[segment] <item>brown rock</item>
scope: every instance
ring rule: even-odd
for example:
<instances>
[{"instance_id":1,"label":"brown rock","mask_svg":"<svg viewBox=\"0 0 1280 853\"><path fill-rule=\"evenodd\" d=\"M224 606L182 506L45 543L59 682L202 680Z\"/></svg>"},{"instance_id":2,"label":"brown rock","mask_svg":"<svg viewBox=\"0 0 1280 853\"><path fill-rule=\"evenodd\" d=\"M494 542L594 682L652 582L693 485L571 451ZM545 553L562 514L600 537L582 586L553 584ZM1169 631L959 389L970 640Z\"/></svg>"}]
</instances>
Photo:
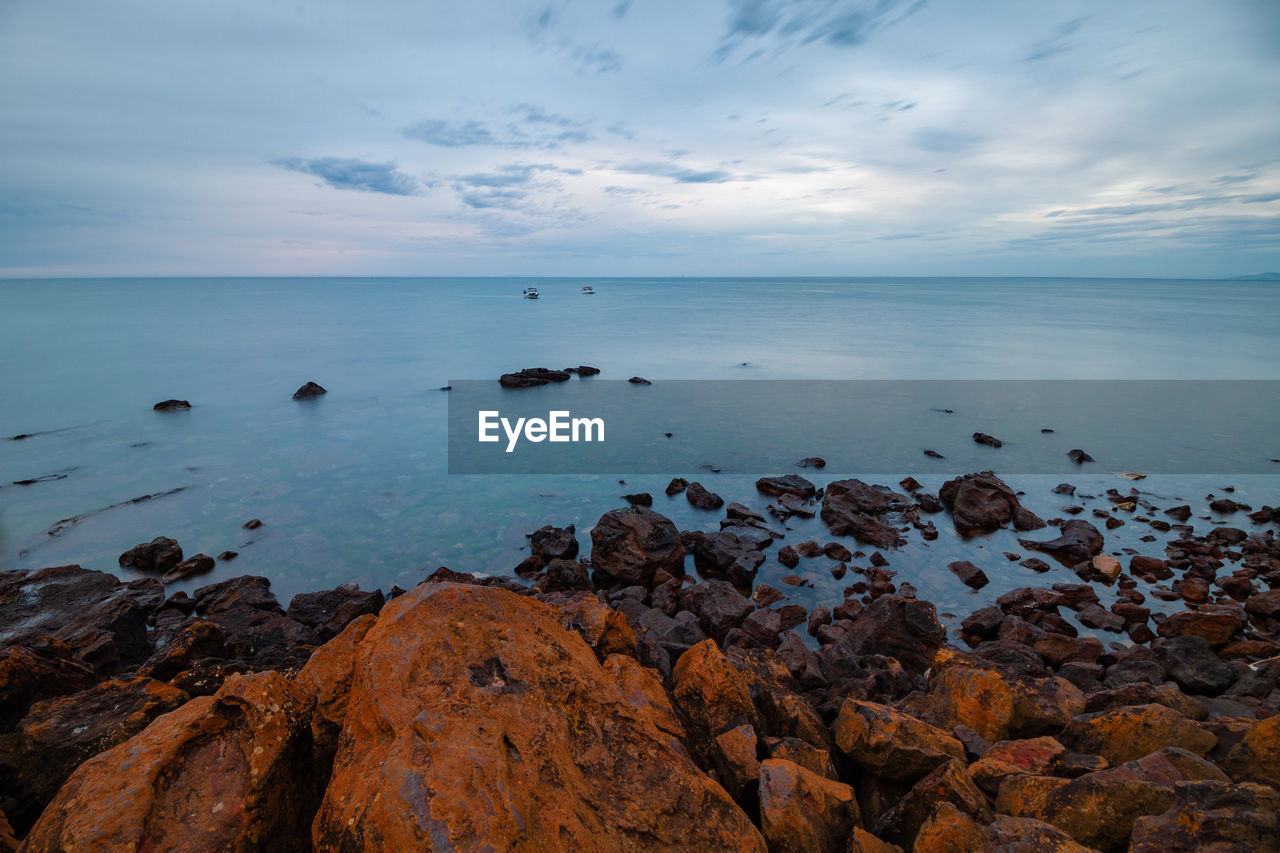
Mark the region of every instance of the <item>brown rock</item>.
<instances>
[{"instance_id":1,"label":"brown rock","mask_svg":"<svg viewBox=\"0 0 1280 853\"><path fill-rule=\"evenodd\" d=\"M592 546L591 562L594 569L609 579L625 585L652 586L655 572L662 571L677 577L684 576L684 551L674 524L668 519L644 507L631 507L607 511L591 531Z\"/></svg>"},{"instance_id":2,"label":"brown rock","mask_svg":"<svg viewBox=\"0 0 1280 853\"><path fill-rule=\"evenodd\" d=\"M1099 778L1100 774L1089 774L1070 781L1043 777L1020 776L1010 777L1001 787L996 806L998 811L1018 817L1029 817L1044 821L1064 831L1080 843L1109 853L1123 851L1127 845L1134 821L1141 816L1161 814L1173 804L1174 796L1170 789L1150 782Z\"/></svg>"},{"instance_id":3,"label":"brown rock","mask_svg":"<svg viewBox=\"0 0 1280 853\"><path fill-rule=\"evenodd\" d=\"M848 698L843 704L833 728L836 744L844 755L868 771L886 780L913 783L949 759L963 759L965 754L961 742L944 731L888 706Z\"/></svg>"},{"instance_id":4,"label":"brown rock","mask_svg":"<svg viewBox=\"0 0 1280 853\"><path fill-rule=\"evenodd\" d=\"M756 488L760 492L771 497L778 497L789 494L806 500L814 497L816 490L815 485L803 477L795 474L784 475L786 476L762 478L756 481Z\"/></svg>"},{"instance_id":5,"label":"brown rock","mask_svg":"<svg viewBox=\"0 0 1280 853\"><path fill-rule=\"evenodd\" d=\"M1189 635L1202 637L1214 646L1222 646L1229 642L1235 634L1244 628L1245 618L1243 610L1239 607L1228 605L1207 605L1195 610L1183 611L1169 615L1158 627L1157 632L1161 637L1175 637Z\"/></svg>"},{"instance_id":6,"label":"brown rock","mask_svg":"<svg viewBox=\"0 0 1280 853\"><path fill-rule=\"evenodd\" d=\"M758 741L754 728L745 722L714 737L713 765L722 784L732 797L740 801L757 795L761 769L757 756L758 750Z\"/></svg>"},{"instance_id":7,"label":"brown rock","mask_svg":"<svg viewBox=\"0 0 1280 853\"><path fill-rule=\"evenodd\" d=\"M158 850L185 851L288 849L307 836L311 817L323 786L323 774L305 768L312 755L309 720L314 701L304 690L275 672L230 678L214 697L200 697L157 719L141 733L84 763L76 770L35 825L23 846L26 851Z\"/></svg>"},{"instance_id":8,"label":"brown rock","mask_svg":"<svg viewBox=\"0 0 1280 853\"><path fill-rule=\"evenodd\" d=\"M764 744L769 758L788 760L818 775L837 781L839 778L829 752L796 737L782 737L780 738L765 738Z\"/></svg>"},{"instance_id":9,"label":"brown rock","mask_svg":"<svg viewBox=\"0 0 1280 853\"><path fill-rule=\"evenodd\" d=\"M290 618L315 629L321 640L328 641L342 632L350 622L361 616L368 614L376 616L386 601L380 590L361 591L357 584L342 584L335 589L295 595L290 602L287 613Z\"/></svg>"},{"instance_id":10,"label":"brown rock","mask_svg":"<svg viewBox=\"0 0 1280 853\"><path fill-rule=\"evenodd\" d=\"M1068 835L1050 824L1031 818L1000 815L987 828L987 847L974 849L998 850L1002 853L1093 853L1090 849L1078 843Z\"/></svg>"},{"instance_id":11,"label":"brown rock","mask_svg":"<svg viewBox=\"0 0 1280 853\"><path fill-rule=\"evenodd\" d=\"M760 764L760 786L759 791L761 827L771 853L844 853L850 832L861 820L857 801L850 786L823 777L787 760L768 759Z\"/></svg>"},{"instance_id":12,"label":"brown rock","mask_svg":"<svg viewBox=\"0 0 1280 853\"><path fill-rule=\"evenodd\" d=\"M986 849L986 833L970 816L945 800L938 804L933 813L920 828L914 840L913 853L967 853Z\"/></svg>"},{"instance_id":13,"label":"brown rock","mask_svg":"<svg viewBox=\"0 0 1280 853\"><path fill-rule=\"evenodd\" d=\"M1249 781L1267 784L1280 791L1280 716L1273 716L1254 724L1235 746L1231 748L1221 765L1237 782Z\"/></svg>"},{"instance_id":14,"label":"brown rock","mask_svg":"<svg viewBox=\"0 0 1280 853\"><path fill-rule=\"evenodd\" d=\"M367 614L355 619L336 637L323 645L313 653L296 678L296 683L315 698L316 705L312 720L312 729L316 742L331 753L336 749L336 741L345 722L349 695L359 644L377 621L376 616Z\"/></svg>"},{"instance_id":15,"label":"brown rock","mask_svg":"<svg viewBox=\"0 0 1280 853\"><path fill-rule=\"evenodd\" d=\"M962 761L953 759L945 762L915 784L899 802L877 820L873 831L879 838L911 848L921 827L942 803L948 803L981 823L987 823L994 818L985 796L974 783Z\"/></svg>"},{"instance_id":16,"label":"brown rock","mask_svg":"<svg viewBox=\"0 0 1280 853\"><path fill-rule=\"evenodd\" d=\"M659 730L646 713L626 699L583 641L560 626L553 612L541 603L490 587L435 584L420 586L389 602L359 647L347 718L332 778L312 830L317 851L452 849L594 849L604 837L621 848L764 850L762 838L722 788L697 769L670 736Z\"/></svg>"},{"instance_id":17,"label":"brown rock","mask_svg":"<svg viewBox=\"0 0 1280 853\"><path fill-rule=\"evenodd\" d=\"M1217 741L1215 736L1181 714L1163 705L1147 704L1082 715L1074 719L1063 732L1060 741L1070 748L1103 756L1113 765L1140 758L1167 746L1177 746L1199 755L1207 753Z\"/></svg>"},{"instance_id":18,"label":"brown rock","mask_svg":"<svg viewBox=\"0 0 1280 853\"><path fill-rule=\"evenodd\" d=\"M8 731L26 714L33 703L40 700L77 692L91 686L97 679L91 667L73 659L73 651L64 644L51 641L11 647L0 650L0 731Z\"/></svg>"},{"instance_id":19,"label":"brown rock","mask_svg":"<svg viewBox=\"0 0 1280 853\"><path fill-rule=\"evenodd\" d=\"M935 607L932 603L900 597L885 596L875 600L861 611L840 644L856 655L867 654L879 654L896 658L903 666L916 672L922 672L930 666L945 637L945 631L938 621Z\"/></svg>"},{"instance_id":20,"label":"brown rock","mask_svg":"<svg viewBox=\"0 0 1280 853\"><path fill-rule=\"evenodd\" d=\"M1063 523L1060 529L1061 535L1053 540L1039 541L1020 539L1019 543L1026 548L1050 554L1068 567L1090 560L1101 552L1104 542L1102 534L1089 522L1079 519L1072 519Z\"/></svg>"},{"instance_id":21,"label":"brown rock","mask_svg":"<svg viewBox=\"0 0 1280 853\"><path fill-rule=\"evenodd\" d=\"M1066 751L1062 744L1053 737L1043 736L1038 738L998 742L969 767L970 775L979 786L993 793L997 791L1004 778L1015 775L1054 775L1049 771Z\"/></svg>"},{"instance_id":22,"label":"brown rock","mask_svg":"<svg viewBox=\"0 0 1280 853\"><path fill-rule=\"evenodd\" d=\"M178 565L183 558L183 551L176 540L164 537L157 537L149 542L137 545L120 555L118 562L120 567L137 571L163 573Z\"/></svg>"},{"instance_id":23,"label":"brown rock","mask_svg":"<svg viewBox=\"0 0 1280 853\"><path fill-rule=\"evenodd\" d=\"M1240 851L1244 853L1276 853L1280 848L1280 796L1274 789L1254 784L1233 785L1220 782L1193 782L1176 785L1174 804L1163 814L1138 818L1134 823L1129 853L1191 853L1195 851Z\"/></svg>"},{"instance_id":24,"label":"brown rock","mask_svg":"<svg viewBox=\"0 0 1280 853\"><path fill-rule=\"evenodd\" d=\"M928 694L927 713L929 720L943 730L951 730L960 725L967 726L988 741L996 741L1007 737L1014 714L1015 701L1013 691L999 675L988 671L952 665L944 669L931 680Z\"/></svg>"},{"instance_id":25,"label":"brown rock","mask_svg":"<svg viewBox=\"0 0 1280 853\"><path fill-rule=\"evenodd\" d=\"M1037 529L1044 526L1043 522L1021 506L1014 491L991 472L981 472L954 479L945 483L939 491L939 499L952 514L956 530L966 536L991 532L1012 521L1019 530Z\"/></svg>"},{"instance_id":26,"label":"brown rock","mask_svg":"<svg viewBox=\"0 0 1280 853\"><path fill-rule=\"evenodd\" d=\"M316 398L327 393L328 390L313 381L308 381L294 392L293 396L293 400L303 400Z\"/></svg>"},{"instance_id":27,"label":"brown rock","mask_svg":"<svg viewBox=\"0 0 1280 853\"><path fill-rule=\"evenodd\" d=\"M689 484L685 492L686 497L689 503L696 508L704 510L716 510L725 504L721 496L708 490L697 481Z\"/></svg>"},{"instance_id":28,"label":"brown rock","mask_svg":"<svg viewBox=\"0 0 1280 853\"><path fill-rule=\"evenodd\" d=\"M985 586L989 583L989 579L983 571L971 562L965 561L956 561L949 564L949 569L966 585L976 590Z\"/></svg>"}]
</instances>

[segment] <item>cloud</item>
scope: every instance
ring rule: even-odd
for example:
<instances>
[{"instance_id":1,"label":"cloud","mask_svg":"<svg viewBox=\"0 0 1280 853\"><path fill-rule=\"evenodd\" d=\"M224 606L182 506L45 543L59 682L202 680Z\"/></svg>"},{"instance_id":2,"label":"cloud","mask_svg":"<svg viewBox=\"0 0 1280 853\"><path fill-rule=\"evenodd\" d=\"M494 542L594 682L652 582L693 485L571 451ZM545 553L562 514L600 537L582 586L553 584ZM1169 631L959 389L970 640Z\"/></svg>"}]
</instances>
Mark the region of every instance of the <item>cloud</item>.
<instances>
[{"instance_id":1,"label":"cloud","mask_svg":"<svg viewBox=\"0 0 1280 853\"><path fill-rule=\"evenodd\" d=\"M480 146L514 149L553 149L569 143L586 143L594 138L586 122L579 121L551 112L532 104L518 104L507 110L517 118L503 125L488 125L475 120L453 121L435 118L423 120L403 130L404 137L437 146L455 148Z\"/></svg>"},{"instance_id":2,"label":"cloud","mask_svg":"<svg viewBox=\"0 0 1280 853\"><path fill-rule=\"evenodd\" d=\"M452 122L440 119L427 119L403 130L405 137L444 147L460 147L481 145L496 146L510 145L509 142L497 139L489 129L477 121Z\"/></svg>"},{"instance_id":3,"label":"cloud","mask_svg":"<svg viewBox=\"0 0 1280 853\"><path fill-rule=\"evenodd\" d=\"M861 46L877 30L890 26L917 12L928 0L921 0L908 3L903 0L729 0L730 14L726 31L714 55L717 62L724 59L747 40L773 36L781 47L819 42L845 48ZM762 54L757 52L747 56L748 60Z\"/></svg>"},{"instance_id":4,"label":"cloud","mask_svg":"<svg viewBox=\"0 0 1280 853\"><path fill-rule=\"evenodd\" d=\"M971 151L982 142L983 138L975 134L943 128L925 128L915 133L914 140L916 146L924 150L939 153L962 154Z\"/></svg>"},{"instance_id":5,"label":"cloud","mask_svg":"<svg viewBox=\"0 0 1280 853\"><path fill-rule=\"evenodd\" d=\"M418 194L418 184L414 178L399 171L395 162L377 163L351 158L314 158L288 157L271 159L272 164L285 169L319 177L326 184L336 189L356 190L390 195L409 196Z\"/></svg>"},{"instance_id":6,"label":"cloud","mask_svg":"<svg viewBox=\"0 0 1280 853\"><path fill-rule=\"evenodd\" d=\"M683 168L674 163L652 162L634 162L617 167L618 171L634 174L670 178L679 183L723 183L735 179L731 173L721 170L700 170Z\"/></svg>"},{"instance_id":7,"label":"cloud","mask_svg":"<svg viewBox=\"0 0 1280 853\"><path fill-rule=\"evenodd\" d=\"M1030 62L1037 62L1066 52L1075 48L1077 43L1069 38L1081 28L1087 19L1080 17L1067 22L1061 25L1053 36L1034 44L1023 61Z\"/></svg>"},{"instance_id":8,"label":"cloud","mask_svg":"<svg viewBox=\"0 0 1280 853\"><path fill-rule=\"evenodd\" d=\"M479 172L452 176L452 186L465 206L475 209L490 209L497 208L516 210L528 207L530 198L535 192L540 195L556 190L559 185L555 180L539 179L539 174L548 172L577 174L579 170L565 170L549 164L506 164L487 172Z\"/></svg>"}]
</instances>

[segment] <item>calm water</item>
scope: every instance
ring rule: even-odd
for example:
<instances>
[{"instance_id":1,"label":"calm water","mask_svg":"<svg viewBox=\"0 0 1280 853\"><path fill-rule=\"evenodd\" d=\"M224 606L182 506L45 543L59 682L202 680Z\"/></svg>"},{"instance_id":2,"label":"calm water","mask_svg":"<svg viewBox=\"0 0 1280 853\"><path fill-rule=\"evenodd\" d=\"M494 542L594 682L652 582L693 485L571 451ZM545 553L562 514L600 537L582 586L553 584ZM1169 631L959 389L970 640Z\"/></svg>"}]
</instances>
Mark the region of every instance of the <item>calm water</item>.
<instances>
[{"instance_id":1,"label":"calm water","mask_svg":"<svg viewBox=\"0 0 1280 853\"><path fill-rule=\"evenodd\" d=\"M689 470L635 478L450 476L446 474L447 381L484 379L525 366L597 365L611 378L690 379L964 379L969 378L1280 379L1280 287L1270 283L1053 279L651 280L128 279L0 282L0 434L41 433L23 441L0 441L0 482L64 473L66 478L0 489L0 568L26 568L69 563L113 571L122 550L160 534L178 538L187 554L238 550L240 558L178 589L245 572L269 576L281 597L350 580L369 586L411 585L436 566L503 574L524 557L525 534L546 523L577 523L585 551L590 525L625 492L651 490L656 507L686 528L716 529L720 514L702 514L661 494L668 475L698 478L728 499L765 507L748 480ZM960 544L945 517L937 517L941 539L891 555L892 567L942 607L963 615L1007 586L1075 578L1064 569L1042 578L1005 561L1000 551L1017 549L1011 533ZM1255 475L1230 478L1152 476L1139 485L1164 499L1203 506L1205 496L1228 485L1254 506L1280 501L1280 479L1265 467L1280 454L1280 439L1271 439ZM1032 509L1048 518L1065 502L1048 489L1062 478L1009 477ZM972 559L999 580L980 595L970 594L944 567L958 558ZM821 560L801 565L816 585L792 596L807 603L841 597ZM1129 546L1158 555L1160 543L1141 543L1146 525L1132 524L1108 535L1108 550ZM181 486L179 493L97 513L53 536L45 532L59 520ZM1130 484L1104 472L1071 480L1093 494ZM292 402L292 391L312 379L331 392L313 405ZM191 412L153 414L151 404L171 396L191 400ZM932 490L945 478L910 471L884 474L885 483L912 472ZM788 535L791 543L824 533L816 522ZM518 298L530 282L543 290L538 302ZM258 532L239 527L252 516L266 522ZM780 569L767 563L760 580L775 580ZM588 281L598 295L578 293Z\"/></svg>"}]
</instances>

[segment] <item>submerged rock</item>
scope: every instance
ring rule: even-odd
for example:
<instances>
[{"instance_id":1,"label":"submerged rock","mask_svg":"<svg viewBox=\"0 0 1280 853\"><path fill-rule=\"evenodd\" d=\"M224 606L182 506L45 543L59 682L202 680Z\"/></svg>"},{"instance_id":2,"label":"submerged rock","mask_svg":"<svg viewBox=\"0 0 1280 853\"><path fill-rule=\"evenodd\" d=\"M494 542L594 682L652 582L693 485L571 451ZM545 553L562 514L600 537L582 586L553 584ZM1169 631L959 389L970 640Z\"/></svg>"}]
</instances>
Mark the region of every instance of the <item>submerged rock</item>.
<instances>
[{"instance_id":1,"label":"submerged rock","mask_svg":"<svg viewBox=\"0 0 1280 853\"><path fill-rule=\"evenodd\" d=\"M554 382L566 382L570 377L569 372L539 367L533 368L526 368L516 372L501 375L499 381L501 386L505 388L522 388L542 386Z\"/></svg>"},{"instance_id":2,"label":"submerged rock","mask_svg":"<svg viewBox=\"0 0 1280 853\"><path fill-rule=\"evenodd\" d=\"M191 404L187 400L171 399L154 404L153 411L161 412L187 410L191 408Z\"/></svg>"},{"instance_id":3,"label":"submerged rock","mask_svg":"<svg viewBox=\"0 0 1280 853\"><path fill-rule=\"evenodd\" d=\"M309 381L294 392L293 397L294 400L303 400L316 398L327 393L327 389L312 381Z\"/></svg>"}]
</instances>

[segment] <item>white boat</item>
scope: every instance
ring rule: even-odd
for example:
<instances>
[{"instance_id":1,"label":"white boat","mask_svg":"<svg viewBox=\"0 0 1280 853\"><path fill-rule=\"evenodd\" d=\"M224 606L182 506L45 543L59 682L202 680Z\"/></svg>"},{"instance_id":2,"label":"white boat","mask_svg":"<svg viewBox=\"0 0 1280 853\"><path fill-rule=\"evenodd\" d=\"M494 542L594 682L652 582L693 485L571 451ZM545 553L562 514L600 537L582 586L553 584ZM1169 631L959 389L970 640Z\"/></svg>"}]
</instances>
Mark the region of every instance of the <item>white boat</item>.
<instances>
[{"instance_id":1,"label":"white boat","mask_svg":"<svg viewBox=\"0 0 1280 853\"><path fill-rule=\"evenodd\" d=\"M527 299L535 299L539 298L539 291L535 287L524 288L523 297Z\"/></svg>"},{"instance_id":2,"label":"white boat","mask_svg":"<svg viewBox=\"0 0 1280 853\"><path fill-rule=\"evenodd\" d=\"M587 295L594 294L595 292L593 288L589 285L583 285L581 293Z\"/></svg>"}]
</instances>

